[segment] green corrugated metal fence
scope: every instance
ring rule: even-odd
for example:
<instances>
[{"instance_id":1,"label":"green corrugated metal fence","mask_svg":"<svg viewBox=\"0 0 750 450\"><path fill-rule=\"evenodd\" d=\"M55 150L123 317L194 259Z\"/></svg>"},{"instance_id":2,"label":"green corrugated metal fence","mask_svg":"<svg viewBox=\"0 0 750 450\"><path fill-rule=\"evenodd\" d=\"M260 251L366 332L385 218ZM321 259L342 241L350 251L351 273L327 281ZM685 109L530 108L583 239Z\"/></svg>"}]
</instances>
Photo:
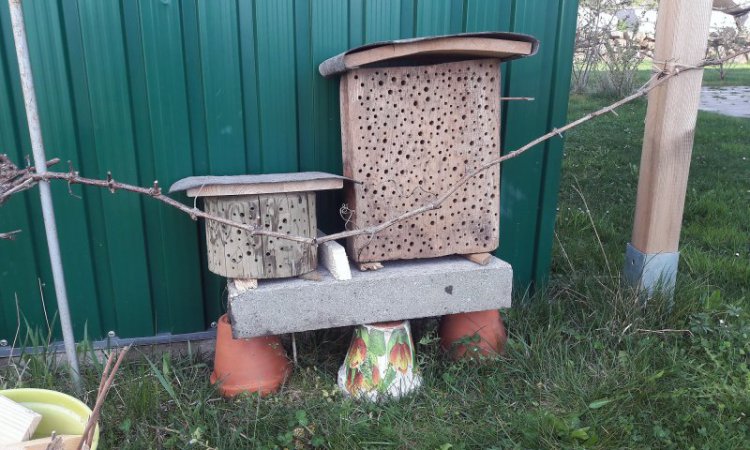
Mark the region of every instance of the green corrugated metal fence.
<instances>
[{"instance_id":1,"label":"green corrugated metal fence","mask_svg":"<svg viewBox=\"0 0 750 450\"><path fill-rule=\"evenodd\" d=\"M320 170L341 173L338 81L324 79L316 72L319 62L351 47L382 40L473 31L513 31L532 34L542 42L537 56L504 65L504 95L536 97L535 102L511 102L504 109L503 151L510 151L565 120L577 0L165 0L24 0L24 8L47 155L70 161L84 176L105 177L108 170L119 180L148 186L156 178L164 187L187 175ZM222 312L223 281L207 272L199 224L149 199L125 193L73 186L52 185L76 337L101 337L112 329L121 338L203 330ZM521 284L543 280L548 272L563 143L558 139L505 165L502 172L500 256L511 262ZM24 230L15 242L0 242L0 339L12 340L17 326L16 297L23 317L37 327L54 318L55 302L37 192L33 190L0 207L0 231ZM0 4L0 151L21 162L30 151L6 1ZM337 196L326 195L319 210L323 226L335 227Z\"/></svg>"}]
</instances>

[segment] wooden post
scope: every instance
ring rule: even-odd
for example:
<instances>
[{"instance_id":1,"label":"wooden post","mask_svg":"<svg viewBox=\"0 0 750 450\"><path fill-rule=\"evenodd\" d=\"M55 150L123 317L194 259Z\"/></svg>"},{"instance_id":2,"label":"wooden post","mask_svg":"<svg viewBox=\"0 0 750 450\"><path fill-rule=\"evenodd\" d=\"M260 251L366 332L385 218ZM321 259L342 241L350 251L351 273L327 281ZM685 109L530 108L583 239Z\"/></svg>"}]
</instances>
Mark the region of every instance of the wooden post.
<instances>
[{"instance_id":1,"label":"wooden post","mask_svg":"<svg viewBox=\"0 0 750 450\"><path fill-rule=\"evenodd\" d=\"M701 69L684 74L653 90L649 96L632 239L627 249L625 271L626 278L636 287L645 290L650 296L657 289L670 293L674 286L679 255L678 246L703 73ZM656 31L655 65L668 71L679 70L681 66L697 65L705 58L713 0L660 0Z\"/></svg>"}]
</instances>

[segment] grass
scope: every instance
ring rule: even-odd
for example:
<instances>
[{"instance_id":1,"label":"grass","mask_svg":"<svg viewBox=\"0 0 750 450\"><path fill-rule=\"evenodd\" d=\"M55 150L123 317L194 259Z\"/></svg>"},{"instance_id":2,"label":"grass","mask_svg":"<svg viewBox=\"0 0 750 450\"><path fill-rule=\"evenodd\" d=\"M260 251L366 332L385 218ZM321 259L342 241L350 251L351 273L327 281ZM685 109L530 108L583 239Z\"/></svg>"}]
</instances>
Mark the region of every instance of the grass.
<instances>
[{"instance_id":1,"label":"grass","mask_svg":"<svg viewBox=\"0 0 750 450\"><path fill-rule=\"evenodd\" d=\"M715 67L709 67L704 70L704 76L703 85L713 87L740 86L750 86L750 64L736 64L730 68L727 72L724 80L721 79L719 70ZM643 77L644 81L648 79L648 70L638 71L643 73L638 76Z\"/></svg>"},{"instance_id":2,"label":"grass","mask_svg":"<svg viewBox=\"0 0 750 450\"><path fill-rule=\"evenodd\" d=\"M641 308L634 294L620 284L618 273L631 227L646 102L639 102L568 133L551 281L547 289L531 298L519 298L505 316L510 335L505 356L481 365L448 362L439 351L433 321L418 322L417 349L426 385L416 394L401 400L374 405L343 399L335 387L335 373L348 345L348 330L330 330L299 336L299 366L280 394L265 398L249 396L229 401L221 399L208 381L212 361L197 352L150 354L134 349L134 357L121 368L116 386L104 408L103 448L338 448L718 448L745 448L749 439L750 391L750 313L747 307L750 281L750 155L747 149L750 121L700 113L686 206L679 285L673 303L657 297ZM48 355L36 355L0 369L0 387L34 386L72 392L63 369ZM573 119L610 102L606 98L573 96L569 115ZM85 365L86 402L92 405L102 363Z\"/></svg>"},{"instance_id":3,"label":"grass","mask_svg":"<svg viewBox=\"0 0 750 450\"><path fill-rule=\"evenodd\" d=\"M725 77L722 81L718 68L710 66L704 70L703 85L707 87L749 86L750 86L750 64L736 64L727 70ZM645 84L652 75L651 68L651 63L642 63L639 67L634 78L634 87L639 87ZM599 90L604 71L593 71L590 76L589 87L586 92L594 92Z\"/></svg>"}]
</instances>

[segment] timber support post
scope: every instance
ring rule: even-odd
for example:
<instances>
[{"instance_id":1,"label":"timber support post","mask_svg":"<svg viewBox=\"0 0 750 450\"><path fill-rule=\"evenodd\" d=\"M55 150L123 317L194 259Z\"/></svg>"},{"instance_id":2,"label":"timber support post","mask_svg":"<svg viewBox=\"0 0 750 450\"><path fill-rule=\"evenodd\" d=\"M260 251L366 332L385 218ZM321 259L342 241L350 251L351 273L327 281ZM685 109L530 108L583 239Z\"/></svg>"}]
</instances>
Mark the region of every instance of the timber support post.
<instances>
[{"instance_id":1,"label":"timber support post","mask_svg":"<svg viewBox=\"0 0 750 450\"><path fill-rule=\"evenodd\" d=\"M703 74L703 70L694 70L672 79L649 93L632 238L627 246L624 273L626 280L634 287L649 297L659 291L671 296L675 285L679 255L678 247ZM654 62L658 70L669 72L699 64L705 58L713 0L660 0L656 32L656 45Z\"/></svg>"}]
</instances>

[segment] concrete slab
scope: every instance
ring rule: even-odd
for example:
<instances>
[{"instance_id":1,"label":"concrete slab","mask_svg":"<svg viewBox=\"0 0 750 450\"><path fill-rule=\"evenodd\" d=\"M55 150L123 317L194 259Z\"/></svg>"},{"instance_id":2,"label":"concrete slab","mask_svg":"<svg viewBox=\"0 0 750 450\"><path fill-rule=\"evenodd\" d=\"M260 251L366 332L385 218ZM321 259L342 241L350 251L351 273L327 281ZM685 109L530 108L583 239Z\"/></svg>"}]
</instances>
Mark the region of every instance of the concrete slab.
<instances>
[{"instance_id":1,"label":"concrete slab","mask_svg":"<svg viewBox=\"0 0 750 450\"><path fill-rule=\"evenodd\" d=\"M322 281L309 281L296 278L288 279L262 280L257 289L247 291L229 300L229 312L235 338L246 338L368 323L426 317L507 307L511 306L512 269L509 264L495 257L484 267L457 256L432 259L386 262L382 270L363 272L354 269L350 280L335 280L327 270L319 268Z\"/></svg>"}]
</instances>

